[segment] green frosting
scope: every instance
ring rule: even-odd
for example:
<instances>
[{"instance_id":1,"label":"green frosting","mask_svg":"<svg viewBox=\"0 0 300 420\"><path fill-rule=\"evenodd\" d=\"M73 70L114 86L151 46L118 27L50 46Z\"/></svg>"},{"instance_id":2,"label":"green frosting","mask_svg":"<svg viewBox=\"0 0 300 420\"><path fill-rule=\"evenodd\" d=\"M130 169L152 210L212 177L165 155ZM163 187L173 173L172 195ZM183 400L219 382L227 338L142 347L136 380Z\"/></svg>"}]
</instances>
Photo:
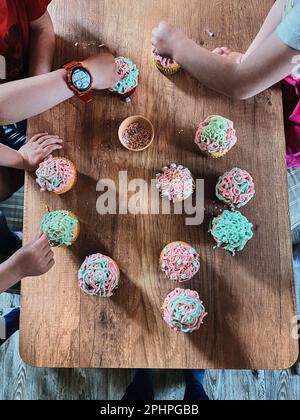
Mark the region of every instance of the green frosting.
<instances>
[{"instance_id":1,"label":"green frosting","mask_svg":"<svg viewBox=\"0 0 300 420\"><path fill-rule=\"evenodd\" d=\"M47 235L49 242L52 247L59 247L64 246L68 247L72 245L76 235L77 231L78 223L79 223L77 219L70 215L69 211L57 211L46 214L41 224L41 230Z\"/></svg>"},{"instance_id":2,"label":"green frosting","mask_svg":"<svg viewBox=\"0 0 300 420\"><path fill-rule=\"evenodd\" d=\"M248 241L253 238L253 224L250 223L247 218L237 211L236 212L226 211L219 217L213 219L212 223L212 227L210 230L210 232L217 241L217 247L221 248L221 247L230 252L235 256L237 251L242 251L245 247Z\"/></svg>"},{"instance_id":3,"label":"green frosting","mask_svg":"<svg viewBox=\"0 0 300 420\"><path fill-rule=\"evenodd\" d=\"M212 143L217 147L227 145L228 141L228 133L229 123L227 119L220 116L216 116L211 118L208 125L204 127L201 134L201 138L203 142L209 145Z\"/></svg>"}]
</instances>

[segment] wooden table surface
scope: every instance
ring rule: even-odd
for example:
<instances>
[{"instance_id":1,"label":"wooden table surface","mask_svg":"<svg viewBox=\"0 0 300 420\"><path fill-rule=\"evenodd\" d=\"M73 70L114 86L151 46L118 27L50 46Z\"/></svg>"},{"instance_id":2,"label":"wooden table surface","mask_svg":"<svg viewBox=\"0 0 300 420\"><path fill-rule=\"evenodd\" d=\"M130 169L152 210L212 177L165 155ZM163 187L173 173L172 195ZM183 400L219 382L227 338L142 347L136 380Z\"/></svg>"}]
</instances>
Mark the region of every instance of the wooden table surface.
<instances>
[{"instance_id":1,"label":"wooden table surface","mask_svg":"<svg viewBox=\"0 0 300 420\"><path fill-rule=\"evenodd\" d=\"M151 63L150 31L162 18L177 24L198 42L209 48L226 44L238 50L245 50L260 27L273 1L203 0L88 0L84 2L77 0L54 0L50 10L58 37L56 64L94 53L93 47L86 46L93 41L105 42L116 54L131 57L141 70L140 86L130 105L105 93L97 93L93 104L85 105L74 99L32 120L29 125L30 133L49 131L60 135L66 141L62 154L74 161L80 174L76 188L63 197L40 194L33 177L29 176L26 182L25 233L27 241L36 233L47 206L50 210L69 209L78 215L82 225L82 233L77 243L69 249L55 250L56 266L44 277L23 281L20 350L23 360L32 365L42 367L142 368L205 368L276 369L290 367L298 356L298 343L291 338L291 322L294 315L294 292L281 95L280 87L272 89L247 102L234 102L205 89L183 71L170 80L159 73ZM206 218L201 226L185 226L185 216L165 215L153 216L137 215L100 216L96 210L97 193L96 186L99 179L110 178L117 182L119 171L128 171L128 179L141 178L150 181L161 167L173 161L188 166L197 179L205 178ZM202 272L191 282L183 286L199 291L209 315L200 331L190 335L177 335L163 322L160 309L165 296L176 287L159 272L158 257L167 242L182 240L193 245L201 253ZM234 258L222 250L213 250L213 241L207 232L213 212L214 186L222 172L237 166L252 172L256 182L257 196L242 212L254 223L254 238L244 251ZM118 263L122 273L120 289L110 301L90 298L81 293L77 285L77 271L85 256L99 251L114 258ZM215 161L202 157L193 142L196 124L212 113L223 115L235 121L239 141L237 147L223 159ZM156 128L156 139L152 148L141 154L133 154L120 147L117 137L118 126L125 117L141 113L151 119ZM206 31L214 31L215 37L211 39Z\"/></svg>"}]
</instances>

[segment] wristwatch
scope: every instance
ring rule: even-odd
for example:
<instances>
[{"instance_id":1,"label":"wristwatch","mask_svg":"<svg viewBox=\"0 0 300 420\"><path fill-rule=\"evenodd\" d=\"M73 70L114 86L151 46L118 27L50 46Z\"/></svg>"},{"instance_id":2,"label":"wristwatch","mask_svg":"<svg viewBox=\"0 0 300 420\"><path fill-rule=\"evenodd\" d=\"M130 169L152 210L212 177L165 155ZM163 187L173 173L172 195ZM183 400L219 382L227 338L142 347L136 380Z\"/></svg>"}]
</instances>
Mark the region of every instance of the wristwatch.
<instances>
[{"instance_id":1,"label":"wristwatch","mask_svg":"<svg viewBox=\"0 0 300 420\"><path fill-rule=\"evenodd\" d=\"M76 61L72 61L62 66L67 72L67 83L69 87L80 99L86 103L92 101L92 97L91 97L90 93L92 89L93 82L93 78L88 68L84 67L82 63Z\"/></svg>"}]
</instances>

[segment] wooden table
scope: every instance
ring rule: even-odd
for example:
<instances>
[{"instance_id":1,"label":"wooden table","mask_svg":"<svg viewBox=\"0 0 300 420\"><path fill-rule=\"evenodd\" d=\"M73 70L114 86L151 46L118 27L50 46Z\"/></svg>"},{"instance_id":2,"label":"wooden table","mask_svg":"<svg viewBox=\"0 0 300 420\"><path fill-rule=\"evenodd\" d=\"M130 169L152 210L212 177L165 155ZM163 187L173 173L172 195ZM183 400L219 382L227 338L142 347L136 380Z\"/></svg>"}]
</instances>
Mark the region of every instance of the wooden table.
<instances>
[{"instance_id":1,"label":"wooden table","mask_svg":"<svg viewBox=\"0 0 300 420\"><path fill-rule=\"evenodd\" d=\"M162 19L174 22L205 47L228 45L239 50L245 50L260 27L273 1L203 0L86 0L83 8L80 0L54 0L50 9L58 36L57 65L82 54L87 55L94 51L81 42L100 41L106 43L115 53L131 57L141 70L141 83L132 103L128 105L106 93L95 94L95 102L87 106L74 99L30 121L30 132L48 131L59 134L65 139L64 155L76 163L80 173L77 187L63 198L40 194L33 178L28 176L26 183L25 230L27 241L37 232L46 204L51 210L70 209L78 215L82 224L82 233L76 245L67 250L56 250L56 267L42 278L25 280L22 287L21 356L28 364L41 367L144 368L213 368L276 369L290 367L298 356L298 343L291 338L291 323L294 313L294 291L285 159L285 149L280 88L275 88L247 102L233 102L203 88L185 72L169 80L160 74L153 66L150 53L150 30ZM117 182L119 171L128 170L128 179L143 178L149 182L161 167L174 161L189 167L196 178L205 178L206 200L206 220L202 226L185 227L184 216L100 216L96 210L97 193L96 186L99 179L111 178ZM165 296L176 287L159 272L158 258L161 250L169 241L182 240L192 244L201 252L202 273L185 286L197 290L205 302L209 315L200 331L190 336L175 334L163 322L160 309ZM214 187L220 174L236 165L242 167L254 174L258 197L242 211L254 224L255 236L244 252L234 258L222 250L213 251L213 241L207 233L213 207ZM83 295L77 285L77 271L85 256L95 252L102 252L113 257L122 270L122 285L112 300L101 300ZM196 124L212 113L224 115L235 121L239 141L238 146L225 159L214 161L201 157L193 143ZM117 131L122 120L131 114L143 114L153 121L157 133L154 147L141 154L129 153L118 144ZM213 31L216 38L210 38L207 31Z\"/></svg>"}]
</instances>

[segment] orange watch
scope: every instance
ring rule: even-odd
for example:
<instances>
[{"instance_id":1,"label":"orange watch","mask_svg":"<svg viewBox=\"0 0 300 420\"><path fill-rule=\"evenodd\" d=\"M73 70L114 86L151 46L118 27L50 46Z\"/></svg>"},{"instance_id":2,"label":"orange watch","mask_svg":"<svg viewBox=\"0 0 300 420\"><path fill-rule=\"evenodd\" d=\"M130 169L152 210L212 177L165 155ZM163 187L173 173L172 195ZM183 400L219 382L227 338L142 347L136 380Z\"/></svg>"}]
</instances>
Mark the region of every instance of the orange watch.
<instances>
[{"instance_id":1,"label":"orange watch","mask_svg":"<svg viewBox=\"0 0 300 420\"><path fill-rule=\"evenodd\" d=\"M84 67L82 63L76 61L72 61L62 66L67 72L67 83L69 87L80 99L86 103L88 103L93 100L90 94L92 88L93 82L93 78L89 69Z\"/></svg>"}]
</instances>

